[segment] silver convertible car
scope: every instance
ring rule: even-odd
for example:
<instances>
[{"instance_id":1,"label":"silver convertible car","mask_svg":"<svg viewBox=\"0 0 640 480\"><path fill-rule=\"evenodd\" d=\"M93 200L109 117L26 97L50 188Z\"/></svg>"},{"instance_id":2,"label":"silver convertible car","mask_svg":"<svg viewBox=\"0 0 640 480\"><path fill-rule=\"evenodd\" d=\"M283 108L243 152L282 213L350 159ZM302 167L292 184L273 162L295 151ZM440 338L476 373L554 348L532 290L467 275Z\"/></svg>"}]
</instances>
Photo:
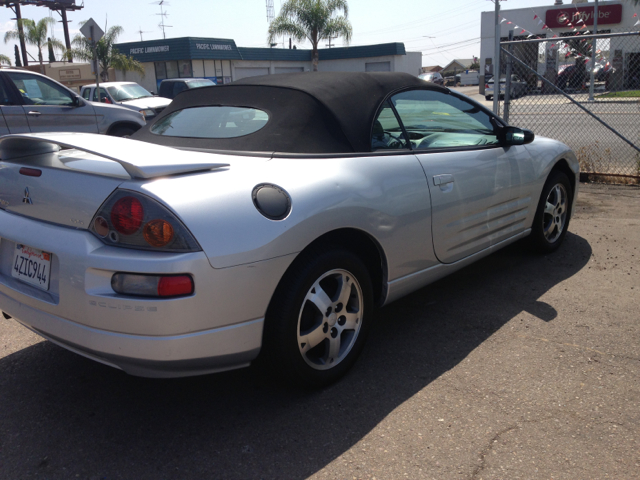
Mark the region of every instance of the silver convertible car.
<instances>
[{"instance_id":1,"label":"silver convertible car","mask_svg":"<svg viewBox=\"0 0 640 480\"><path fill-rule=\"evenodd\" d=\"M323 386L341 377L353 364L363 347L375 308L383 306L524 237L543 253L557 249L565 237L577 191L579 166L568 146L508 125L476 102L447 89L401 73L318 73L259 76L226 85L183 92L158 118L129 139L72 133L9 135L0 139L0 310L43 337L81 355L139 376L172 377L209 373L246 366L257 359L299 385Z\"/></svg>"}]
</instances>

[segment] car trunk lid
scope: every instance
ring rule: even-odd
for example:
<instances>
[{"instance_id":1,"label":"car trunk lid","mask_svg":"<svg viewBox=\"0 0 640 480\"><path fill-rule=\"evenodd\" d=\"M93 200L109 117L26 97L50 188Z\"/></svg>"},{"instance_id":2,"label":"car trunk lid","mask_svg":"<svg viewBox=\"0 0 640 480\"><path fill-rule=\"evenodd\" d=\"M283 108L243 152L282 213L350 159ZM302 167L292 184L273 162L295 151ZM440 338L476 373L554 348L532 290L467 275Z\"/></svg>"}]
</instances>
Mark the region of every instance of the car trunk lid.
<instances>
[{"instance_id":1,"label":"car trunk lid","mask_svg":"<svg viewBox=\"0 0 640 480\"><path fill-rule=\"evenodd\" d=\"M35 134L5 136L0 141L0 209L21 215L57 224L83 229L87 229L96 211L114 190L124 181L135 179L143 180L226 167L227 163L216 162L217 155L198 152L189 152L127 139L88 134Z\"/></svg>"}]
</instances>

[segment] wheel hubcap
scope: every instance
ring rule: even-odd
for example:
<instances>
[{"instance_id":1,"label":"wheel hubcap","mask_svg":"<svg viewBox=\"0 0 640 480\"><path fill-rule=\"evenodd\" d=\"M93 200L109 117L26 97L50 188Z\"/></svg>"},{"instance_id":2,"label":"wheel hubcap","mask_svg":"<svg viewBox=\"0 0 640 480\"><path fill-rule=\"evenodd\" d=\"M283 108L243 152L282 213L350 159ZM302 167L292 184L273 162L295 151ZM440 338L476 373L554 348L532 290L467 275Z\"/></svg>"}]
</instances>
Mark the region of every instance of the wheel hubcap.
<instances>
[{"instance_id":1,"label":"wheel hubcap","mask_svg":"<svg viewBox=\"0 0 640 480\"><path fill-rule=\"evenodd\" d=\"M354 345L362 324L363 304L363 299L361 287L355 278L350 272L340 269L335 269L324 274L314 282L303 301L298 320L297 337L299 350L305 362L313 368L319 370L325 370L336 366L346 357Z\"/></svg>"},{"instance_id":2,"label":"wheel hubcap","mask_svg":"<svg viewBox=\"0 0 640 480\"><path fill-rule=\"evenodd\" d=\"M558 240L565 228L567 211L567 192L563 184L556 184L549 193L545 205L543 219L543 230L545 238L549 243L553 243Z\"/></svg>"}]
</instances>

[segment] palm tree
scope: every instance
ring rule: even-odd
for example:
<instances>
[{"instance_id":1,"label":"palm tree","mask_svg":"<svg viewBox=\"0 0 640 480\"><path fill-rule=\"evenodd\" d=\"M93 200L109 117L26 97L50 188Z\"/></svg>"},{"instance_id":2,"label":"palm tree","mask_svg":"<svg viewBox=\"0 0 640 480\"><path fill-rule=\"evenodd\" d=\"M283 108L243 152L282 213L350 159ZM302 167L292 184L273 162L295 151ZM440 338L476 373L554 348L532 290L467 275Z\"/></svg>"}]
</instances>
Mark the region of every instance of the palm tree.
<instances>
[{"instance_id":1,"label":"palm tree","mask_svg":"<svg viewBox=\"0 0 640 480\"><path fill-rule=\"evenodd\" d=\"M318 70L318 45L320 41L329 39L333 37L343 37L348 44L352 36L352 28L348 18L348 5L346 0L287 0L282 7L278 16L270 23L269 30L268 43L272 44L276 37L282 35L289 35L297 41L309 40L312 45L312 54L313 72ZM337 11L342 11L344 16L334 16Z\"/></svg>"},{"instance_id":2,"label":"palm tree","mask_svg":"<svg viewBox=\"0 0 640 480\"><path fill-rule=\"evenodd\" d=\"M48 28L56 23L55 19L50 17L46 17L36 22L30 19L21 19L17 21L23 30L25 42L38 48L38 58L42 73L44 73L44 68L42 50L45 46L64 50L64 45L58 40L54 38L48 38L47 35ZM7 43L12 40L21 38L19 28L5 33L4 42Z\"/></svg>"},{"instance_id":3,"label":"palm tree","mask_svg":"<svg viewBox=\"0 0 640 480\"><path fill-rule=\"evenodd\" d=\"M133 71L139 73L144 76L144 68L142 64L131 57L120 53L113 45L116 43L118 36L125 31L121 26L112 26L96 44L96 52L102 81L108 81L108 72L109 68L113 68L124 71ZM84 61L93 61L93 52L91 42L82 35L78 34L74 38L72 42L74 48L66 52L66 56L80 59ZM81 21L81 25L85 23Z\"/></svg>"},{"instance_id":4,"label":"palm tree","mask_svg":"<svg viewBox=\"0 0 640 480\"><path fill-rule=\"evenodd\" d=\"M10 65L10 66L12 65L11 62L10 58L5 55L1 54L0 55L0 63L6 63Z\"/></svg>"}]
</instances>

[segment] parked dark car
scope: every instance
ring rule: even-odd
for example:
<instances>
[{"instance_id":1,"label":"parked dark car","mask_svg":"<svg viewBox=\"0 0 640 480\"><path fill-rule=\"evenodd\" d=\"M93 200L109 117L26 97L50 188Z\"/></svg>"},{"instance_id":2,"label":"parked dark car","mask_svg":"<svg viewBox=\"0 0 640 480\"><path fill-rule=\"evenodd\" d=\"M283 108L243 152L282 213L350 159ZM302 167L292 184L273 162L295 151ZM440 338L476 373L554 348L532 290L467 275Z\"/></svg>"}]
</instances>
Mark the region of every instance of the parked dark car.
<instances>
[{"instance_id":1,"label":"parked dark car","mask_svg":"<svg viewBox=\"0 0 640 480\"><path fill-rule=\"evenodd\" d=\"M204 78L180 78L176 79L166 79L161 82L159 89L159 96L172 99L180 93L185 90L209 86L216 85L212 80Z\"/></svg>"}]
</instances>

